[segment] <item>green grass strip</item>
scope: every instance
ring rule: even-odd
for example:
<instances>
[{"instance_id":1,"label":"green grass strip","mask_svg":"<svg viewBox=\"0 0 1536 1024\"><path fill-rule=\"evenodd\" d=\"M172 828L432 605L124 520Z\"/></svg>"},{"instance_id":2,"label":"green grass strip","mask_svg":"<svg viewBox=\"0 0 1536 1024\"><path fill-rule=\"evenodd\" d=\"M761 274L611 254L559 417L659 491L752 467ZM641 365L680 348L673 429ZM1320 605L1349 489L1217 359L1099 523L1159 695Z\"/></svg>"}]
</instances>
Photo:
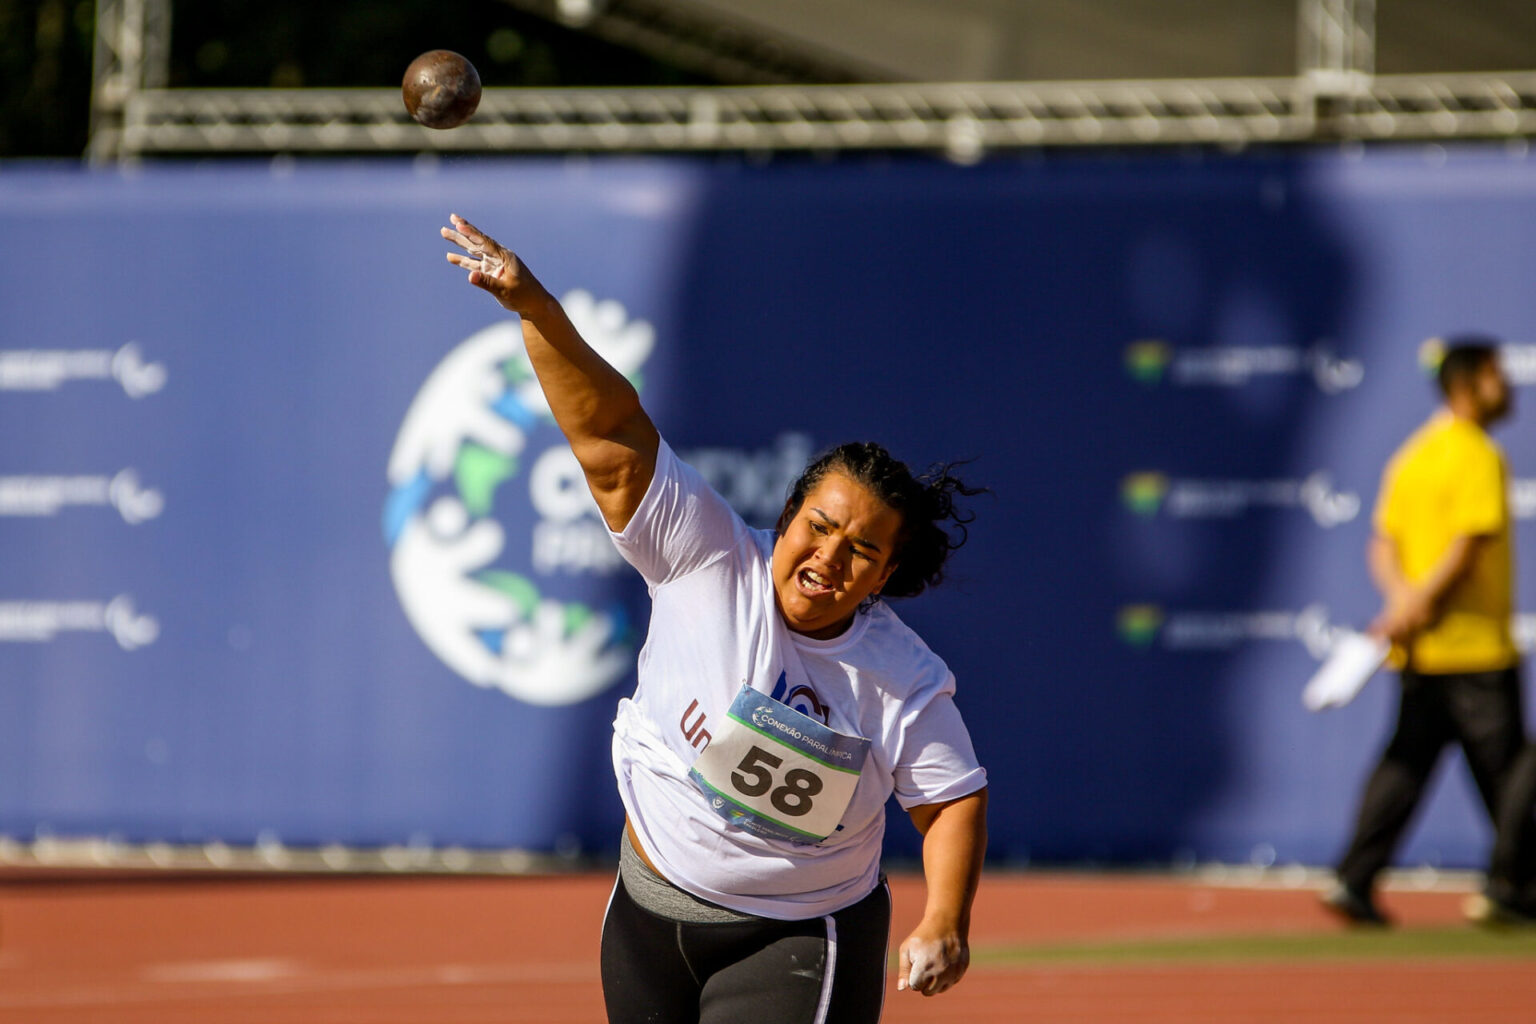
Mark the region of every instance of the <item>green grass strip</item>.
<instances>
[{"instance_id":1,"label":"green grass strip","mask_svg":"<svg viewBox=\"0 0 1536 1024\"><path fill-rule=\"evenodd\" d=\"M1014 946L972 946L972 965L994 967L1025 967L1066 964L1126 964L1171 962L1249 963L1254 962L1299 962L1383 959L1536 958L1536 927L1492 929L1451 927L1430 929L1344 931L1327 933L1256 935L1129 940Z\"/></svg>"}]
</instances>

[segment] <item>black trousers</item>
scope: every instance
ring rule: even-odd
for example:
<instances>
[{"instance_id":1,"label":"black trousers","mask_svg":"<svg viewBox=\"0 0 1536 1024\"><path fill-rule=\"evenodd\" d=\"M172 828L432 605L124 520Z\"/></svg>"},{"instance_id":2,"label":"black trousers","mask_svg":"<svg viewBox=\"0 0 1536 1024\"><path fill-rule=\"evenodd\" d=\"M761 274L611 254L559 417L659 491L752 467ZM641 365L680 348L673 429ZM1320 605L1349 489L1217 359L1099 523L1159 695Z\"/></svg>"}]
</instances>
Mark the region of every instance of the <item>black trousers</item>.
<instances>
[{"instance_id":1,"label":"black trousers","mask_svg":"<svg viewBox=\"0 0 1536 1024\"><path fill-rule=\"evenodd\" d=\"M616 882L603 927L600 962L608 1024L877 1024L883 1008L891 908L889 889L883 880L869 897L835 914L801 921L779 921L757 918L747 922L686 923L655 915L632 901L621 879Z\"/></svg>"},{"instance_id":2,"label":"black trousers","mask_svg":"<svg viewBox=\"0 0 1536 1024\"><path fill-rule=\"evenodd\" d=\"M1359 891L1369 892L1379 872L1386 868L1421 799L1443 750L1453 742L1460 745L1497 834L1488 866L1489 890L1520 889L1530 883L1533 869L1531 803L1536 797L1536 754L1527 750L1518 667L1498 671L1450 674L1402 673L1397 728L1365 786L1352 839L1337 868L1340 880Z\"/></svg>"},{"instance_id":3,"label":"black trousers","mask_svg":"<svg viewBox=\"0 0 1536 1024\"><path fill-rule=\"evenodd\" d=\"M1536 908L1536 745L1528 741L1510 769L1502 792L1496 822L1496 836L1490 860L1488 891L1490 895L1508 902L1520 903L1529 908Z\"/></svg>"}]
</instances>

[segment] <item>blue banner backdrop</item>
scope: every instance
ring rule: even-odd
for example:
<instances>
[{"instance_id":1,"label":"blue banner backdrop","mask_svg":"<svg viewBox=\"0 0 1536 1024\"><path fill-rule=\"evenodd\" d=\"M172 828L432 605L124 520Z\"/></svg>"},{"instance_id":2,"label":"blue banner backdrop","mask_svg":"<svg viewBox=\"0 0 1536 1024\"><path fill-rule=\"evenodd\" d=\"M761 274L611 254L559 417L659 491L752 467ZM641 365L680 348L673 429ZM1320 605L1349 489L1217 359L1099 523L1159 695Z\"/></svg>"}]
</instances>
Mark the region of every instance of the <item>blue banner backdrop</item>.
<instances>
[{"instance_id":1,"label":"blue banner backdrop","mask_svg":"<svg viewBox=\"0 0 1536 1024\"><path fill-rule=\"evenodd\" d=\"M1382 462L1433 407L1427 338L1471 329L1499 334L1526 404L1536 379L1536 161L1503 148L1429 148L1220 156L1182 153L999 160L967 169L917 158L743 165L683 159L155 165L121 173L19 165L0 168L0 838L105 835L129 842L421 844L611 851L621 820L608 755L612 706L627 689L647 616L643 586L615 557L523 360L517 327L445 261L437 229L456 210L519 250L603 352L636 381L662 430L755 523L772 521L790 477L818 447L853 437L879 439L912 463L974 457L968 474L991 487L946 585L900 609L958 673L961 703L993 783L992 846L996 861L1328 863L1345 839L1359 786L1390 725L1393 682L1382 678L1346 709L1308 714L1299 695L1338 626L1364 623L1376 608L1361 555ZM1448 771L1403 853L1404 862L1477 866L1489 839L1462 767ZM1519 547L1536 551L1536 437L1525 409L1499 435L1510 455ZM891 848L915 850L913 830L896 823ZM1536 561L1525 559L1521 591L1536 593Z\"/></svg>"}]
</instances>

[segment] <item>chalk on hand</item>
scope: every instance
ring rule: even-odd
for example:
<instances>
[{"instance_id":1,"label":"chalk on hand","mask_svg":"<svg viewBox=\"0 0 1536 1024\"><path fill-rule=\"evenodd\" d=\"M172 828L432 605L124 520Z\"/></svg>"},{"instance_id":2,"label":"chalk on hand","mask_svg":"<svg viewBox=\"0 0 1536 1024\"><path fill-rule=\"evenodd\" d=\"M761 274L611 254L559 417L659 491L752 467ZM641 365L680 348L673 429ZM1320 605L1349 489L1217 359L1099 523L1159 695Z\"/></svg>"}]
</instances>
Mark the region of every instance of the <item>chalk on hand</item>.
<instances>
[{"instance_id":1,"label":"chalk on hand","mask_svg":"<svg viewBox=\"0 0 1536 1024\"><path fill-rule=\"evenodd\" d=\"M910 963L910 970L906 976L898 979L898 990L909 988L920 992L920 987L934 978L938 972L938 953L943 948L937 943L925 947L911 948L907 952Z\"/></svg>"}]
</instances>

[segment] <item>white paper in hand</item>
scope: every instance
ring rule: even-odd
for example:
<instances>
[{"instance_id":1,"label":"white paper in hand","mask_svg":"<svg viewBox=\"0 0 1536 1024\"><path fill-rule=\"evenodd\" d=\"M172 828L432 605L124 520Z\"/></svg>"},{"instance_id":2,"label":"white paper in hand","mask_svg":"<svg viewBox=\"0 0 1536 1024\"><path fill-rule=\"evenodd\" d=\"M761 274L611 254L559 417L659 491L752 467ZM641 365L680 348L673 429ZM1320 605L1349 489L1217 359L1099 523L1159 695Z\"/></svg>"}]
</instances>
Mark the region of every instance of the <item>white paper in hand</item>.
<instances>
[{"instance_id":1,"label":"white paper in hand","mask_svg":"<svg viewBox=\"0 0 1536 1024\"><path fill-rule=\"evenodd\" d=\"M1390 646L1386 640L1372 635L1345 630L1337 635L1331 653L1305 687L1302 697L1303 705L1311 711L1344 706L1353 700L1386 659Z\"/></svg>"}]
</instances>

